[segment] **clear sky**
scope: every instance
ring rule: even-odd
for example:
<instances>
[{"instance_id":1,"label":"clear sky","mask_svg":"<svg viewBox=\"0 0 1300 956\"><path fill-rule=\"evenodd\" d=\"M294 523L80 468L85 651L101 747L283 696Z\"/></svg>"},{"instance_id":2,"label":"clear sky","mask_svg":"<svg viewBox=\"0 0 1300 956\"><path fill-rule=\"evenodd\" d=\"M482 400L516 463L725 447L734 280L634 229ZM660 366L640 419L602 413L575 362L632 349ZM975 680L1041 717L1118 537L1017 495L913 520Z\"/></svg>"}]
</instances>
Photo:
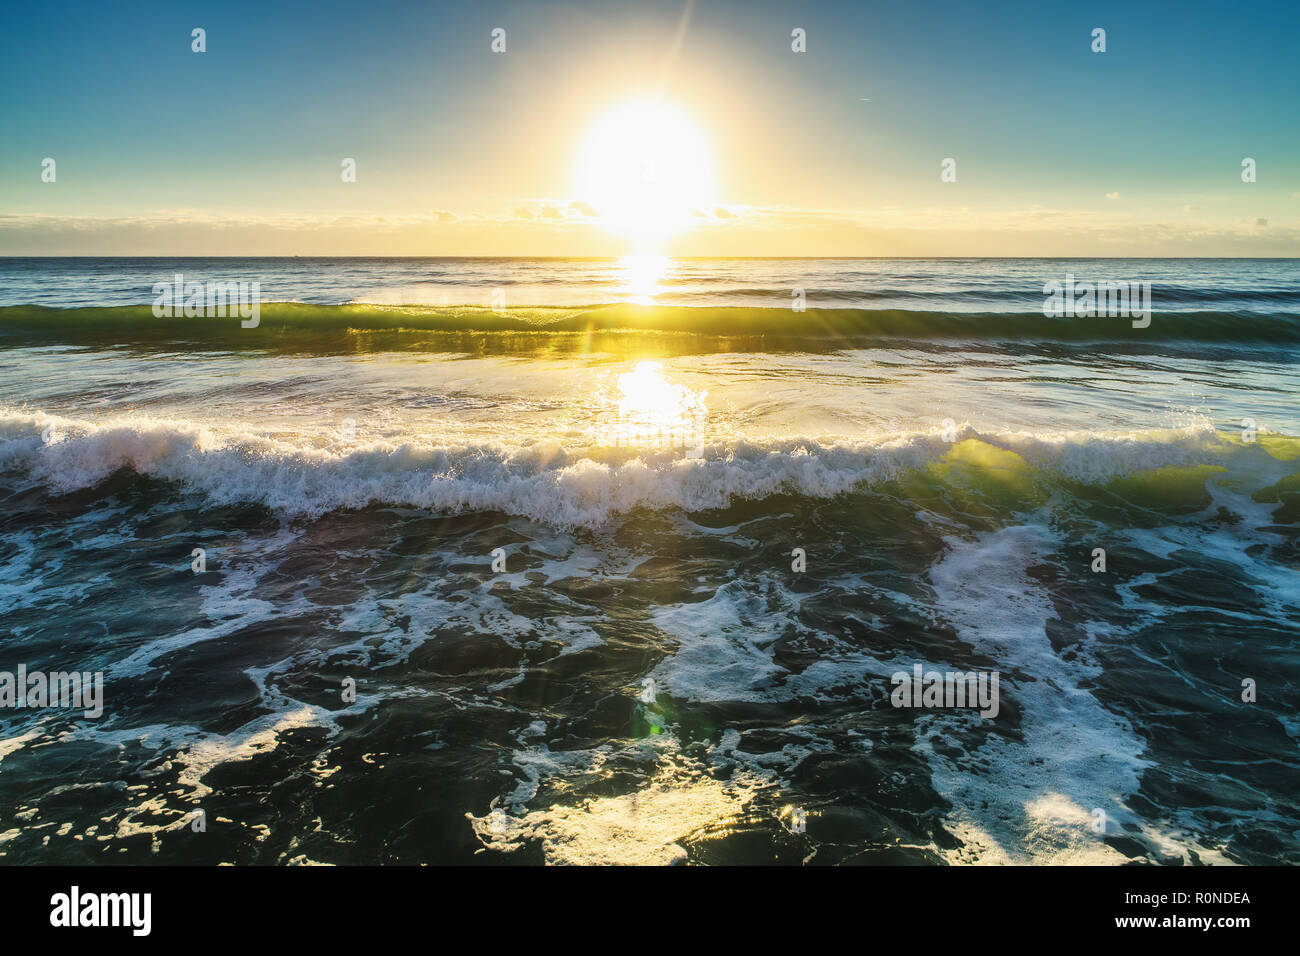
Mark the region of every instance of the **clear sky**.
<instances>
[{"instance_id":1,"label":"clear sky","mask_svg":"<svg viewBox=\"0 0 1300 956\"><path fill-rule=\"evenodd\" d=\"M517 2L105 3L8 4L0 40L0 254L618 255L643 245L680 255L1300 255L1300 3L973 3L765 2L758 0ZM637 189L628 179L584 172L591 160L620 162L648 142L658 144L652 201L623 203L622 214L681 207L687 218L652 234L619 227L611 210ZM605 119L629 103L643 104L614 126ZM1242 182L1242 159L1255 159L1257 181ZM191 51L195 27L206 30L206 53ZM955 159L956 182L941 182L941 163ZM1092 52L1095 27L1106 30L1106 53ZM505 53L492 52L492 30L505 29ZM794 29L806 30L806 52L792 51ZM356 182L341 179L345 158L356 160ZM55 182L41 180L45 158L55 159Z\"/></svg>"}]
</instances>

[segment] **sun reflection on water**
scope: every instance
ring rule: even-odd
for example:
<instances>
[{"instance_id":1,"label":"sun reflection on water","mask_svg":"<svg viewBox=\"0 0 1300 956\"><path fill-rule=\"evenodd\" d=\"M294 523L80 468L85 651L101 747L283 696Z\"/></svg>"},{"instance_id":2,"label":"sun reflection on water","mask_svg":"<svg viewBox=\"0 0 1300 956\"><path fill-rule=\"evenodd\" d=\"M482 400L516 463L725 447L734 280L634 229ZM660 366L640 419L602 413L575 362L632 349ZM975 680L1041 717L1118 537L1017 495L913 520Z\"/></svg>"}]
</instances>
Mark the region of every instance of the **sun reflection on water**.
<instances>
[{"instance_id":1,"label":"sun reflection on water","mask_svg":"<svg viewBox=\"0 0 1300 956\"><path fill-rule=\"evenodd\" d=\"M704 398L708 394L665 379L660 362L640 361L632 371L619 374L615 383L618 395L612 418L606 429L606 439L615 444L640 443L648 441L686 444L693 443L701 438L707 414Z\"/></svg>"},{"instance_id":2,"label":"sun reflection on water","mask_svg":"<svg viewBox=\"0 0 1300 956\"><path fill-rule=\"evenodd\" d=\"M620 284L627 301L633 304L648 305L653 304L656 296L664 291L661 284L671 263L667 257L653 254L636 254L625 256L619 259L617 264Z\"/></svg>"},{"instance_id":3,"label":"sun reflection on water","mask_svg":"<svg viewBox=\"0 0 1300 956\"><path fill-rule=\"evenodd\" d=\"M586 412L586 427L592 443L609 448L626 448L630 450L683 449L687 458L704 457L706 438L711 430L705 399L708 393L671 380L658 361L641 360L631 370L617 373L593 394Z\"/></svg>"}]
</instances>

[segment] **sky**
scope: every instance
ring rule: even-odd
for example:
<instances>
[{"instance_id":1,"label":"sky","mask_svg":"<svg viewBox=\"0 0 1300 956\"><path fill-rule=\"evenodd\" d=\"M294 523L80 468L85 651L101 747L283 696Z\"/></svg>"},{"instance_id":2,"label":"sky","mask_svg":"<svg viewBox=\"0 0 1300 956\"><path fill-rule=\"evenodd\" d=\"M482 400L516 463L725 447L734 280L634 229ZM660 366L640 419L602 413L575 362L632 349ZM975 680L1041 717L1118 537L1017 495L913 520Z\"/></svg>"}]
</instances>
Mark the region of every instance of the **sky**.
<instances>
[{"instance_id":1,"label":"sky","mask_svg":"<svg viewBox=\"0 0 1300 956\"><path fill-rule=\"evenodd\" d=\"M107 3L100 1L10 5L0 45L0 255L619 255L638 250L697 256L1300 256L1300 5L1289 0L1255 3L1009 3L731 2L727 0L524 2ZM622 173L607 182L583 173L591 154L620 161L654 141L654 201L638 209L682 206L683 220L656 232L615 225L609 209L638 187ZM634 122L600 138L607 116L647 102L686 123L703 159L683 167L677 126ZM194 28L205 30L206 52L192 51ZM1106 52L1093 52L1095 27L1105 29ZM355 182L343 181L343 160L355 160ZM1242 182L1246 158L1254 159L1255 182ZM954 160L955 182L940 178L946 159ZM505 52L491 49L496 29L504 30Z\"/></svg>"}]
</instances>

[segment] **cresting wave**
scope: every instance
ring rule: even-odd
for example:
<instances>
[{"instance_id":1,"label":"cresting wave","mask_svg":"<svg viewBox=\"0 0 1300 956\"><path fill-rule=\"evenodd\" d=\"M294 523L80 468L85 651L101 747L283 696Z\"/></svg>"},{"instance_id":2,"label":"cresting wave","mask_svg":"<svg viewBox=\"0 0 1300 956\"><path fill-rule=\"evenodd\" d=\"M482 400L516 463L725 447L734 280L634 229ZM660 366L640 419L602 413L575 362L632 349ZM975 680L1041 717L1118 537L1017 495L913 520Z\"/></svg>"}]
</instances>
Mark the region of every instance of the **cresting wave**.
<instances>
[{"instance_id":1,"label":"cresting wave","mask_svg":"<svg viewBox=\"0 0 1300 956\"><path fill-rule=\"evenodd\" d=\"M598 527L633 510L679 508L689 512L726 508L739 500L784 495L826 498L902 481L957 483L994 496L1009 492L1040 497L1053 486L1139 481L1155 502L1165 503L1225 471L1263 501L1300 490L1300 438L1263 434L1257 443L1244 445L1203 426L1161 433L982 434L966 424L952 433L915 433L867 441L837 442L795 438L773 441L732 440L705 444L703 457L689 458L675 451L600 447L566 448L552 440L514 447L498 444L449 446L392 442L340 448L306 435L297 443L192 423L132 416L97 423L9 409L0 414L0 477L40 485L59 495L93 487L121 470L174 483L214 504L256 503L291 518L312 518L331 511L380 505L414 507L438 513L505 512L561 527Z\"/></svg>"},{"instance_id":2,"label":"cresting wave","mask_svg":"<svg viewBox=\"0 0 1300 956\"><path fill-rule=\"evenodd\" d=\"M361 351L391 347L387 336L373 342L367 340L383 332L395 335L493 333L568 335L603 333L681 334L748 340L734 347L760 350L765 342L812 342L847 347L904 341L951 340L966 342L1073 343L1119 342L1139 346L1192 344L1226 346L1300 347L1300 309L1294 312L1159 311L1159 302L1150 327L1135 329L1124 317L1048 318L1039 312L970 312L812 307L801 313L786 307L688 307L613 305L590 308L521 307L498 311L474 307L391 306L368 304L322 305L292 302L262 303L258 328L241 328L238 319L207 317L156 318L148 305L59 308L29 305L0 307L0 346L192 343L244 349L283 348L338 348Z\"/></svg>"},{"instance_id":3,"label":"cresting wave","mask_svg":"<svg viewBox=\"0 0 1300 956\"><path fill-rule=\"evenodd\" d=\"M930 289L917 289L901 284L867 289L846 285L842 288L820 287L808 294L811 302L864 303L894 300L932 302L941 299L945 302L973 307L968 311L979 311L979 306L1009 306L1011 312L1034 299L1021 288L990 288L986 286L947 288L940 292ZM1157 287L1161 303L1168 309L1183 311L1203 306L1239 304L1257 307L1273 307L1276 311L1300 310L1300 295L1292 288L1236 288L1173 286L1161 283ZM684 300L710 301L716 304L718 299L735 299L774 302L785 301L791 297L791 288L772 286L753 287L736 286L694 291L671 291Z\"/></svg>"}]
</instances>

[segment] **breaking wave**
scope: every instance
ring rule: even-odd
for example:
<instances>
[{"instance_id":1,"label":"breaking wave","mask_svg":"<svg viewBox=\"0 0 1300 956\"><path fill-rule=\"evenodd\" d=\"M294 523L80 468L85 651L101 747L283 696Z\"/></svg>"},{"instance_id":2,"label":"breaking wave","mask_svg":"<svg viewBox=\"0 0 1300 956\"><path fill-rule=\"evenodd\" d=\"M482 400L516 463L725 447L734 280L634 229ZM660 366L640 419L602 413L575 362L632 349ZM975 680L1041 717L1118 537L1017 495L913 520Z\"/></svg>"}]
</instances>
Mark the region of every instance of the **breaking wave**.
<instances>
[{"instance_id":1,"label":"breaking wave","mask_svg":"<svg viewBox=\"0 0 1300 956\"><path fill-rule=\"evenodd\" d=\"M315 517L335 510L385 506L413 507L439 513L504 512L563 527L596 527L633 510L678 508L689 512L725 508L738 501L784 495L826 498L907 480L960 481L989 494L1020 486L1102 485L1143 476L1148 494L1165 497L1224 470L1258 488L1292 490L1300 464L1300 439L1271 434L1250 445L1205 425L1178 430L1129 434L1080 432L1046 435L980 432L966 424L949 432L918 432L862 441L835 442L800 438L706 442L697 458L666 448L568 447L552 440L514 446L499 443L446 445L388 441L343 447L310 435L290 441L187 422L133 415L96 423L13 409L0 413L0 469L7 478L36 483L58 494L94 487L120 471L174 483L217 504L255 503L290 517Z\"/></svg>"},{"instance_id":2,"label":"breaking wave","mask_svg":"<svg viewBox=\"0 0 1300 956\"><path fill-rule=\"evenodd\" d=\"M390 306L370 304L321 305L296 302L263 302L256 328L241 328L239 316L156 318L148 305L57 308L29 305L0 307L0 347L38 343L71 345L188 343L244 349L304 348L363 351L409 345L412 334L570 337L598 333L670 334L728 338L729 347L743 352L807 342L822 347L855 347L913 341L955 341L971 343L1076 344L1120 343L1135 347L1300 347L1300 312L1199 311L1154 312L1148 328L1135 328L1126 317L1047 318L1040 312L968 312L847 308L793 310L789 308L608 305L594 308L515 308L499 311L467 307ZM523 341L519 347L536 347L536 341Z\"/></svg>"}]
</instances>

